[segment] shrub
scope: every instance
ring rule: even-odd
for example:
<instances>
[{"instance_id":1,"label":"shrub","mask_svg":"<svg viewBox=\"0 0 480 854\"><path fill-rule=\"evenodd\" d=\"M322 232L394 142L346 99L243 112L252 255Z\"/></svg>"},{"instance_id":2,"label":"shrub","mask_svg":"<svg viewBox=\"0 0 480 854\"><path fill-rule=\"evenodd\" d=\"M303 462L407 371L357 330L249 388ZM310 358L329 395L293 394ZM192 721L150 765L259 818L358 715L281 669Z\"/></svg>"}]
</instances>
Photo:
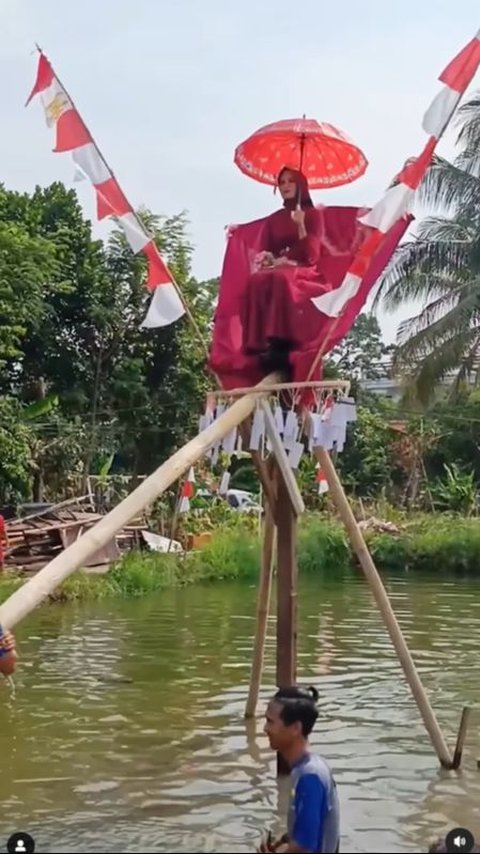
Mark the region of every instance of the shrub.
<instances>
[{"instance_id":1,"label":"shrub","mask_svg":"<svg viewBox=\"0 0 480 854\"><path fill-rule=\"evenodd\" d=\"M112 596L140 597L172 587L196 583L224 580L257 580L259 571L261 549L259 535L240 530L219 529L210 543L199 550L180 555L133 551L123 557L108 573L101 575L78 573L65 581L51 597L54 601L79 600ZM439 525L438 516L418 517L407 524L399 535L367 533L367 542L379 570L386 572L480 573L480 520L443 516ZM357 562L342 526L338 521L311 514L299 525L298 560L300 573L317 574L327 581L352 571ZM0 602L5 600L23 582L9 573L0 583Z\"/></svg>"}]
</instances>

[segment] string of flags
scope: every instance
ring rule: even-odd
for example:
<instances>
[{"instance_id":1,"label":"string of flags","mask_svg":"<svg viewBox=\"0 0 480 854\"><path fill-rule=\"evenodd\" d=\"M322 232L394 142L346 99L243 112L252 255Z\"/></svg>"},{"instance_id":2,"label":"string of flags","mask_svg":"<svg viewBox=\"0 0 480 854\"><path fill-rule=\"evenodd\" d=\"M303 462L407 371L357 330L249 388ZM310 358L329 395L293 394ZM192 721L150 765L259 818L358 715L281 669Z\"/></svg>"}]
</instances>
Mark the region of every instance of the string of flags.
<instances>
[{"instance_id":1,"label":"string of flags","mask_svg":"<svg viewBox=\"0 0 480 854\"><path fill-rule=\"evenodd\" d=\"M316 481L318 485L318 491L319 495L323 495L327 492L329 488L327 479L325 474L319 463L317 463L316 470Z\"/></svg>"},{"instance_id":2,"label":"string of flags","mask_svg":"<svg viewBox=\"0 0 480 854\"><path fill-rule=\"evenodd\" d=\"M339 453L343 451L346 441L348 425L355 422L357 418L355 402L353 398L337 391L328 390L316 393L316 401L307 419L293 408L282 407L275 396L268 400L276 431L281 440L292 469L298 469L302 457L319 447ZM227 496L231 477L231 458L236 455L254 450L265 456L273 451L268 434L264 408L259 401L252 417L249 438L244 447L236 427L220 441L210 448L207 454L212 466L217 465L222 453L223 471L216 491L219 496ZM217 420L224 412L228 404L228 391L223 399L218 395L208 395L205 410L198 421L200 432ZM178 506L178 513L187 513L191 508L191 501L196 493L195 470L191 467L181 489ZM319 495L327 494L329 488L326 475L318 462L314 472Z\"/></svg>"},{"instance_id":3,"label":"string of flags","mask_svg":"<svg viewBox=\"0 0 480 854\"><path fill-rule=\"evenodd\" d=\"M348 425L356 421L357 416L354 398L337 391L326 390L316 393L316 401L307 418L295 410L295 406L285 408L275 396L267 401L272 413L275 429L281 440L292 470L297 470L304 455L310 453L320 446L329 451L342 452L346 443ZM220 495L225 495L229 486L231 457L242 452L259 451L264 457L273 451L268 431L268 423L272 419L265 419L264 398L262 406L258 401L252 417L249 438L244 449L241 436L236 428L209 449L207 456L213 466L218 464L221 454L226 457L225 468L218 491ZM199 432L203 431L223 414L228 404L228 391L224 399L216 394L207 396L205 410L199 420ZM328 490L328 484L324 472L317 464L316 473L319 495L325 494Z\"/></svg>"},{"instance_id":4,"label":"string of flags","mask_svg":"<svg viewBox=\"0 0 480 854\"><path fill-rule=\"evenodd\" d=\"M70 152L75 165L75 178L80 179L89 178L96 193L98 221L111 217L120 226L133 253L142 253L147 262L147 273L146 286L152 295L145 319L141 326L145 328L160 327L172 324L185 314L185 307L172 277L152 237L148 233L126 197L70 97L58 78L45 54L40 51L36 80L27 100L26 105L36 96L40 96L44 109L47 126L55 129L55 143L54 152Z\"/></svg>"},{"instance_id":5,"label":"string of flags","mask_svg":"<svg viewBox=\"0 0 480 854\"><path fill-rule=\"evenodd\" d=\"M190 467L187 477L182 486L178 511L180 513L187 513L190 509L190 502L195 494L195 484L196 482L194 468Z\"/></svg>"},{"instance_id":6,"label":"string of flags","mask_svg":"<svg viewBox=\"0 0 480 854\"><path fill-rule=\"evenodd\" d=\"M320 446L327 450L334 450L338 453L343 451L346 440L348 423L356 421L356 408L354 398L346 396L340 396L330 392L318 396L316 404L310 412L308 422L293 408L287 409L281 406L278 400L273 399L269 401L276 430L280 436L292 469L297 469L305 452L313 453L314 449ZM253 415L249 440L246 451L272 452L272 445L268 433L268 426L263 407L257 404ZM229 457L243 450L242 440L235 427L224 439L212 446L208 455L213 466L217 464L221 452ZM224 400L207 398L206 408L199 421L199 432L203 431L222 415L227 405Z\"/></svg>"},{"instance_id":7,"label":"string of flags","mask_svg":"<svg viewBox=\"0 0 480 854\"><path fill-rule=\"evenodd\" d=\"M343 327L348 325L350 314L354 318L358 312L358 306L364 303L367 294L361 293L365 274L384 237L395 224L404 218L411 218L417 190L431 163L437 144L448 126L463 95L480 66L480 30L453 59L441 73L439 79L443 86L428 108L423 119L422 128L430 136L419 156L409 159L379 202L359 220L373 230L361 246L340 287L311 300L322 313L331 317L342 318L342 323L337 325L335 338L343 335ZM331 339L330 346L336 342Z\"/></svg>"}]
</instances>

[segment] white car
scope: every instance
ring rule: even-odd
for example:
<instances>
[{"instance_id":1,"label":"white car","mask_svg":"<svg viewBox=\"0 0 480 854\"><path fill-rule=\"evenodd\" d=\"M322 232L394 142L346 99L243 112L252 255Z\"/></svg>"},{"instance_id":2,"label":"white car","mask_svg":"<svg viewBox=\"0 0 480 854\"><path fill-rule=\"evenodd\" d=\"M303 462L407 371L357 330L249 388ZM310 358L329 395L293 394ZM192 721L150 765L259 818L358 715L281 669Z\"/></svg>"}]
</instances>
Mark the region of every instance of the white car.
<instances>
[{"instance_id":1,"label":"white car","mask_svg":"<svg viewBox=\"0 0 480 854\"><path fill-rule=\"evenodd\" d=\"M262 507L255 498L254 494L248 491L239 489L228 489L225 495L221 495L217 493L212 493L205 489L201 489L195 494L199 497L205 499L222 499L226 500L231 508L240 512L253 512L258 513L262 512Z\"/></svg>"},{"instance_id":2,"label":"white car","mask_svg":"<svg viewBox=\"0 0 480 854\"><path fill-rule=\"evenodd\" d=\"M262 507L255 499L254 495L248 491L236 489L228 489L226 496L227 501L232 508L241 512L254 512L258 513L262 512Z\"/></svg>"}]
</instances>

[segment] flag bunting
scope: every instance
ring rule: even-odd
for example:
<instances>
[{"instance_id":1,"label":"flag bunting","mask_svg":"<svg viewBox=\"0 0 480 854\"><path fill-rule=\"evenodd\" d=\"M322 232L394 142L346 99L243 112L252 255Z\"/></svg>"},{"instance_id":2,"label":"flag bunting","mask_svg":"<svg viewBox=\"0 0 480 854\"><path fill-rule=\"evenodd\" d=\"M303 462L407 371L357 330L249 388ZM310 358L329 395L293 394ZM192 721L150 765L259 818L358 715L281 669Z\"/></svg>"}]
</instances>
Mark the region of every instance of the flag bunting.
<instances>
[{"instance_id":1,"label":"flag bunting","mask_svg":"<svg viewBox=\"0 0 480 854\"><path fill-rule=\"evenodd\" d=\"M171 275L153 239L147 232L128 201L77 110L55 74L47 57L40 51L36 81L27 100L27 106L35 96L39 95L43 105L47 126L55 129L55 143L54 152L70 152L76 168L76 177L89 178L96 192L97 217L100 221L108 217L113 217L123 231L128 243L135 254L142 253L147 261L147 273L146 286L153 294L142 327L149 328L166 326L178 320L186 311Z\"/></svg>"},{"instance_id":2,"label":"flag bunting","mask_svg":"<svg viewBox=\"0 0 480 854\"><path fill-rule=\"evenodd\" d=\"M195 496L195 475L193 467L190 467L187 477L183 484L180 497L179 512L184 513L190 511L190 500Z\"/></svg>"},{"instance_id":3,"label":"flag bunting","mask_svg":"<svg viewBox=\"0 0 480 854\"><path fill-rule=\"evenodd\" d=\"M408 160L378 203L358 220L370 229L339 288L311 300L319 311L332 318L332 323L326 330L328 345L325 352L332 348L346 333L357 317L375 281L363 278L374 257L390 231L400 222L411 221L416 191L429 168L438 142L449 124L464 93L480 66L480 31L454 58L439 76L440 82L444 84L424 115L422 126L429 137L419 156Z\"/></svg>"}]
</instances>

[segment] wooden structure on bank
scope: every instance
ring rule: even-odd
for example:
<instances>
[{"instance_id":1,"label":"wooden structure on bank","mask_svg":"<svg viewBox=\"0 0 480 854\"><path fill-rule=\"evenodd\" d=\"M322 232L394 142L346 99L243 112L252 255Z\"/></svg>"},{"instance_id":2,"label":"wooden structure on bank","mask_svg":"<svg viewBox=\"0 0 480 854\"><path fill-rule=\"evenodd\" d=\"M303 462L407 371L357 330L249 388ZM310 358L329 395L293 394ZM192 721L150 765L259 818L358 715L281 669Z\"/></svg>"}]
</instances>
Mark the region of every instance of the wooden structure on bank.
<instances>
[{"instance_id":1,"label":"wooden structure on bank","mask_svg":"<svg viewBox=\"0 0 480 854\"><path fill-rule=\"evenodd\" d=\"M7 524L8 538L8 545L5 551L4 571L13 570L27 574L36 573L44 567L58 554L67 548L103 517L96 511L90 494L79 498L70 499L20 518L9 520ZM138 518L131 520L129 524L116 533L104 547L90 557L83 567L106 571L109 564L119 558L121 554L134 548L141 548L143 544L143 534L148 532L148 524L142 513Z\"/></svg>"},{"instance_id":2,"label":"wooden structure on bank","mask_svg":"<svg viewBox=\"0 0 480 854\"><path fill-rule=\"evenodd\" d=\"M252 668L246 711L247 718L255 715L262 675L265 640L272 584L274 555L276 551L277 601L277 658L276 675L279 688L296 682L297 590L297 523L304 509L303 500L268 402L269 397L290 394L293 401L298 401L300 391L308 388L315 392L335 394L341 397L348 393L348 382L301 383L296 386L280 382L281 376L271 375L254 388L217 393L229 401L228 407L195 437L175 453L108 514L100 519L0 606L0 627L10 630L25 617L74 571L88 564L94 554L105 547L119 531L228 435L236 427L247 444L252 424L252 414L260 408L263 412L270 453L266 460L258 449L250 451L263 488L265 504L264 531ZM313 445L312 450L327 479L331 496L371 590L440 763L445 768L459 768L469 712L464 710L454 754L450 751L429 701L382 582L352 511L329 453L321 444ZM299 413L305 435L309 432L312 415L307 408Z\"/></svg>"}]
</instances>

